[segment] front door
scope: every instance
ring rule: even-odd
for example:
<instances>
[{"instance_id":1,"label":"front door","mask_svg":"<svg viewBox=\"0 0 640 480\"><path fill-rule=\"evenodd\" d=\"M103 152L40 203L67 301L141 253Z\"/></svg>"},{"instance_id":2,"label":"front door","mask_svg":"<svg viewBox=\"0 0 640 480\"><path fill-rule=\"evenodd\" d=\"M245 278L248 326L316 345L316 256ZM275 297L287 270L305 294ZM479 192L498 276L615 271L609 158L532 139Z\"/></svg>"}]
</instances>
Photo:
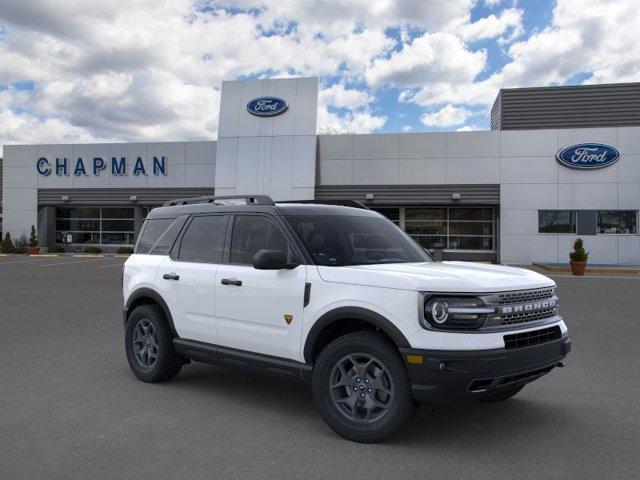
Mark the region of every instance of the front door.
<instances>
[{"instance_id":1,"label":"front door","mask_svg":"<svg viewBox=\"0 0 640 480\"><path fill-rule=\"evenodd\" d=\"M172 315L175 327L179 336L184 339L190 339L213 344L217 342L215 323L215 309L214 286L217 270L221 261L228 217L224 215L204 215L193 217L175 248L174 254L160 265L158 273L158 281L163 289L161 293L166 300Z\"/></svg>"},{"instance_id":2,"label":"front door","mask_svg":"<svg viewBox=\"0 0 640 480\"><path fill-rule=\"evenodd\" d=\"M218 342L222 346L296 360L301 360L300 348L304 295L306 276L306 265L300 265L293 269L273 270L257 270L252 265L253 256L260 249L284 250L292 262L296 259L288 240L280 224L274 219L266 215L236 215L233 222L228 261L218 267L215 284L215 296Z\"/></svg>"}]
</instances>

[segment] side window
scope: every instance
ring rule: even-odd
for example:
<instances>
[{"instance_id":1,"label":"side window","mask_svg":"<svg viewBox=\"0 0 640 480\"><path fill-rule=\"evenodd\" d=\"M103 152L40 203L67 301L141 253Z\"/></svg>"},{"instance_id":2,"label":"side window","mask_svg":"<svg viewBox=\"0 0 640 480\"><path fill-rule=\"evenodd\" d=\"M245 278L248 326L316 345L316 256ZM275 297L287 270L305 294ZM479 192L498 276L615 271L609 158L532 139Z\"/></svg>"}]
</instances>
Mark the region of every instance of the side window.
<instances>
[{"instance_id":1,"label":"side window","mask_svg":"<svg viewBox=\"0 0 640 480\"><path fill-rule=\"evenodd\" d=\"M222 259L222 254L224 243L225 226L227 221L227 217L223 215L216 215L212 216L197 216L193 218L182 238L179 251L178 258L179 261L206 263L220 263Z\"/></svg>"},{"instance_id":2,"label":"side window","mask_svg":"<svg viewBox=\"0 0 640 480\"><path fill-rule=\"evenodd\" d=\"M234 222L231 240L230 255L230 263L235 264L240 264L251 265L255 254L262 249L271 249L284 251L289 257L290 253L287 240L280 228L275 222L264 216L257 216L241 215L235 217Z\"/></svg>"},{"instance_id":3,"label":"side window","mask_svg":"<svg viewBox=\"0 0 640 480\"><path fill-rule=\"evenodd\" d=\"M188 217L188 215L184 215L177 218L166 230L160 237L152 248L149 254L154 255L168 255Z\"/></svg>"},{"instance_id":4,"label":"side window","mask_svg":"<svg viewBox=\"0 0 640 480\"><path fill-rule=\"evenodd\" d=\"M174 221L175 219L171 218L169 219L154 219L146 221L142 230L140 238L136 248L135 253L143 254L147 254L156 243L161 236Z\"/></svg>"}]
</instances>

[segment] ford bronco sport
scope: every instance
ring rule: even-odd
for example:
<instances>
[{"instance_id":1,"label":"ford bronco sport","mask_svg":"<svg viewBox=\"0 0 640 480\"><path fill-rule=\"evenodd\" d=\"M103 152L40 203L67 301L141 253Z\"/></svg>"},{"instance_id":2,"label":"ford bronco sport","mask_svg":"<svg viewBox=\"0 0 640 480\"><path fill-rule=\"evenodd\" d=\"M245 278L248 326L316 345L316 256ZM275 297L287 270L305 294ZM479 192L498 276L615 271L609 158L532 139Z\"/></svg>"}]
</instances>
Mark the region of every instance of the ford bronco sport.
<instances>
[{"instance_id":1,"label":"ford bronco sport","mask_svg":"<svg viewBox=\"0 0 640 480\"><path fill-rule=\"evenodd\" d=\"M205 197L172 201L148 214L132 256L125 262L123 280L125 343L127 359L135 376L146 383L170 380L190 361L198 361L311 383L315 405L326 423L339 434L357 442L375 442L386 438L409 420L419 404L442 405L465 399L500 401L516 395L525 385L561 365L571 346L564 320L559 315L554 281L530 270L495 265L461 262L436 262L403 231L381 215L353 201L331 206L314 202L274 202L267 196L245 197Z\"/></svg>"}]
</instances>

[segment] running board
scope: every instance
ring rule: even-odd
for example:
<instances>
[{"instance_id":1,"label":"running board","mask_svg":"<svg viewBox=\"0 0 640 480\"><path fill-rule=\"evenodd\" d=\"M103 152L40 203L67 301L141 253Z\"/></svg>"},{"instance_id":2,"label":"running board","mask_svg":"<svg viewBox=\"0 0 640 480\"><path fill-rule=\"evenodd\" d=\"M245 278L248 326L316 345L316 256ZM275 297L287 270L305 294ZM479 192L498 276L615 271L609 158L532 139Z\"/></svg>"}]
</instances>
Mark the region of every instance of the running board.
<instances>
[{"instance_id":1,"label":"running board","mask_svg":"<svg viewBox=\"0 0 640 480\"><path fill-rule=\"evenodd\" d=\"M312 367L307 364L288 359L228 348L197 341L177 338L173 340L174 348L177 354L195 361L257 373L287 380L309 383L311 376Z\"/></svg>"}]
</instances>

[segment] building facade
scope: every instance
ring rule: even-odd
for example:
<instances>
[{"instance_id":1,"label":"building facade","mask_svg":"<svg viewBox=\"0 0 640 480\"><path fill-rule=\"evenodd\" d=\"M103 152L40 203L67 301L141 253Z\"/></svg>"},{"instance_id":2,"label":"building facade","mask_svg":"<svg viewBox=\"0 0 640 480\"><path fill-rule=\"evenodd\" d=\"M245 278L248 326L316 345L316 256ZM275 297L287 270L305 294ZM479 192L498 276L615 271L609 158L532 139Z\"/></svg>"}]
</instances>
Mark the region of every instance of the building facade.
<instances>
[{"instance_id":1,"label":"building facade","mask_svg":"<svg viewBox=\"0 0 640 480\"><path fill-rule=\"evenodd\" d=\"M315 77L224 82L222 88L218 142L65 145L5 145L3 168L3 231L19 237L36 224L43 247L69 240L74 248L93 243L107 250L131 245L147 211L169 199L209 194L226 195L267 194L276 200L314 199L325 200L355 199L386 215L426 248L441 251L444 259L499 261L505 263L566 262L576 236L584 239L592 263L615 264L640 264L640 238L638 234L638 212L640 208L640 126L616 125L573 128L548 128L538 123L535 128L466 132L347 135L316 135L318 83Z\"/></svg>"}]
</instances>

